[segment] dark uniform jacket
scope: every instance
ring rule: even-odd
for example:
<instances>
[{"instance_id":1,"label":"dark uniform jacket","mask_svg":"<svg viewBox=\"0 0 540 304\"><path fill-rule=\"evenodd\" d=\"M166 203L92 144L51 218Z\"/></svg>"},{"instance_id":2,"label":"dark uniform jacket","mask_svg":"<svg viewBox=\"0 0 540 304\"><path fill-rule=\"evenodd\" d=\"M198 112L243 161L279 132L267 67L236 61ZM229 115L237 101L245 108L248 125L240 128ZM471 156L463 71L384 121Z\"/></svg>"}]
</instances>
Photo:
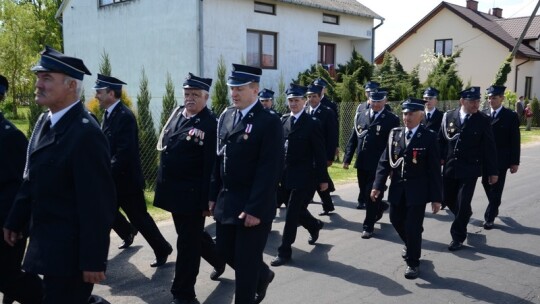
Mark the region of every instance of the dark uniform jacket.
<instances>
[{"instance_id":1,"label":"dark uniform jacket","mask_svg":"<svg viewBox=\"0 0 540 304\"><path fill-rule=\"evenodd\" d=\"M110 168L110 158L107 141L97 124L80 103L69 109L65 114L43 138L37 138L48 113L43 114L38 121L30 143L28 172L19 191L13 207L4 226L13 231L20 231L30 219L30 240L23 266L27 272L58 276L72 276L84 271L105 271L109 245L109 235L116 212L115 191Z\"/></svg>"},{"instance_id":2,"label":"dark uniform jacket","mask_svg":"<svg viewBox=\"0 0 540 304\"><path fill-rule=\"evenodd\" d=\"M351 163L356 149L357 156L355 164L355 168L368 171L376 171L378 162L381 155L386 146L389 133L392 129L399 126L400 122L398 117L385 109L379 115L371 124L370 121L370 111L368 109L357 112L355 119L355 123L345 151L344 159L344 163Z\"/></svg>"},{"instance_id":3,"label":"dark uniform jacket","mask_svg":"<svg viewBox=\"0 0 540 304\"><path fill-rule=\"evenodd\" d=\"M442 124L439 137L442 158L444 161L444 176L455 178L472 178L481 176L483 167L487 175L497 175L498 173L494 138L490 123L490 118L480 112L471 115L467 122L463 125L461 124L460 113L460 108L446 112Z\"/></svg>"},{"instance_id":4,"label":"dark uniform jacket","mask_svg":"<svg viewBox=\"0 0 540 304\"><path fill-rule=\"evenodd\" d=\"M325 94L322 99L320 101L321 104L329 108L333 111L335 115L336 121L338 120L338 109L337 104L328 98L327 97Z\"/></svg>"},{"instance_id":5,"label":"dark uniform jacket","mask_svg":"<svg viewBox=\"0 0 540 304\"><path fill-rule=\"evenodd\" d=\"M320 182L328 182L327 175L326 157L324 151L324 142L320 122L314 117L310 117L307 113L303 112L294 124L291 124L291 114L287 114L282 117L283 130L285 139L284 145L285 149L285 166L283 176L282 184L287 190L298 189L306 189L311 190L316 188Z\"/></svg>"},{"instance_id":6,"label":"dark uniform jacket","mask_svg":"<svg viewBox=\"0 0 540 304\"><path fill-rule=\"evenodd\" d=\"M119 196L140 191L144 186L144 179L141 168L137 123L134 114L121 101L114 108L106 122L102 124L102 129L108 140L110 148L111 156L110 162L117 191Z\"/></svg>"},{"instance_id":7,"label":"dark uniform jacket","mask_svg":"<svg viewBox=\"0 0 540 304\"><path fill-rule=\"evenodd\" d=\"M23 179L23 174L27 145L27 140L23 133L18 129L0 113L0 224L3 224L11 207L16 194Z\"/></svg>"},{"instance_id":8,"label":"dark uniform jacket","mask_svg":"<svg viewBox=\"0 0 540 304\"><path fill-rule=\"evenodd\" d=\"M519 165L520 161L520 141L519 120L516 112L506 108L502 107L498 112L495 118L491 120L491 125L495 141L497 155L498 169L501 171L505 171L512 165ZM488 116L490 116L490 109L483 111Z\"/></svg>"},{"instance_id":9,"label":"dark uniform jacket","mask_svg":"<svg viewBox=\"0 0 540 304\"><path fill-rule=\"evenodd\" d=\"M241 212L245 212L260 219L262 223L270 223L275 216L276 208L276 190L283 165L283 131L280 120L277 116L264 109L260 103L256 103L238 124L233 128L235 108L230 106L220 117L218 124L218 156L211 184L210 200L217 202L214 212L215 219L224 224L236 224L243 225L244 221L237 218Z\"/></svg>"},{"instance_id":10,"label":"dark uniform jacket","mask_svg":"<svg viewBox=\"0 0 540 304\"><path fill-rule=\"evenodd\" d=\"M197 214L201 215L203 211L208 209L210 178L216 157L216 137L217 121L212 112L206 107L196 115L187 120L182 114L183 106L174 111L169 122L164 128L161 143L162 150L155 194L154 205L170 212L184 214Z\"/></svg>"},{"instance_id":11,"label":"dark uniform jacket","mask_svg":"<svg viewBox=\"0 0 540 304\"><path fill-rule=\"evenodd\" d=\"M436 108L428 122L427 117L427 112L422 122L426 127L432 130L437 134L438 134L440 129L443 116L443 112L437 109Z\"/></svg>"},{"instance_id":12,"label":"dark uniform jacket","mask_svg":"<svg viewBox=\"0 0 540 304\"><path fill-rule=\"evenodd\" d=\"M327 161L333 161L335 157L335 154L338 143L338 128L336 116L335 112L330 108L325 106L321 103L315 111L311 115L317 118L320 122L323 134L324 141ZM306 111L310 109L309 104L306 108Z\"/></svg>"},{"instance_id":13,"label":"dark uniform jacket","mask_svg":"<svg viewBox=\"0 0 540 304\"><path fill-rule=\"evenodd\" d=\"M395 204L399 203L402 196L404 193L407 206L425 204L429 202L442 202L442 178L440 172L440 155L437 140L437 134L424 126L420 125L411 139L408 145L406 145L406 136L404 127L394 128L391 132L389 141L380 159L373 188L383 191L385 187L385 182L391 171L391 182L388 197L388 201Z\"/></svg>"}]
</instances>

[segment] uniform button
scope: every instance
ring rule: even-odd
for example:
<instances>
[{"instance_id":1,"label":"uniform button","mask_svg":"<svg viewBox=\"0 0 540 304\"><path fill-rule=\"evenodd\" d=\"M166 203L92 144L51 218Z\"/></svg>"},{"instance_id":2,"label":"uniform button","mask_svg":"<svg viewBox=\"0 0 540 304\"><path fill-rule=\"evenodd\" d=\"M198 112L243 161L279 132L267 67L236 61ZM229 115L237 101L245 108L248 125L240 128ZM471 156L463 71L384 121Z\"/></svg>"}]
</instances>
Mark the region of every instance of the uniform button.
<instances>
[{"instance_id":1,"label":"uniform button","mask_svg":"<svg viewBox=\"0 0 540 304\"><path fill-rule=\"evenodd\" d=\"M460 150L458 149L454 150L457 152Z\"/></svg>"},{"instance_id":2,"label":"uniform button","mask_svg":"<svg viewBox=\"0 0 540 304\"><path fill-rule=\"evenodd\" d=\"M228 192L228 188L224 188L224 191L227 192Z\"/></svg>"},{"instance_id":3,"label":"uniform button","mask_svg":"<svg viewBox=\"0 0 540 304\"><path fill-rule=\"evenodd\" d=\"M406 182L407 180L408 179L404 179L402 180Z\"/></svg>"},{"instance_id":4,"label":"uniform button","mask_svg":"<svg viewBox=\"0 0 540 304\"><path fill-rule=\"evenodd\" d=\"M166 155L170 154L168 153L170 152L165 152Z\"/></svg>"}]
</instances>

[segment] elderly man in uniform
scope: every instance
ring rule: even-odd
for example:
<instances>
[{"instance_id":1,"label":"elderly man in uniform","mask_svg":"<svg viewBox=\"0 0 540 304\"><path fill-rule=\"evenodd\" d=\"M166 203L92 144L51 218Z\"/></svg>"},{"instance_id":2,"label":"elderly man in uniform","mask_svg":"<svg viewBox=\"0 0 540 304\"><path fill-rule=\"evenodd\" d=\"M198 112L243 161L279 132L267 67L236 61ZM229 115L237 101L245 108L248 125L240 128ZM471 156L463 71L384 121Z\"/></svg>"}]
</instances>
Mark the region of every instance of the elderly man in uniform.
<instances>
[{"instance_id":1,"label":"elderly man in uniform","mask_svg":"<svg viewBox=\"0 0 540 304\"><path fill-rule=\"evenodd\" d=\"M117 193L117 203L124 211L132 224L127 223L118 210L113 228L124 241L123 247L130 244L133 240L133 230L132 225L140 232L152 248L156 257L150 265L154 267L158 267L166 263L167 258L172 252L172 247L165 239L147 210L144 194L144 178L142 172L140 160L137 122L132 111L121 102L122 87L125 83L114 77L98 74L98 78L94 87L101 108L105 110L102 129L108 140L111 154L111 166Z\"/></svg>"},{"instance_id":2,"label":"elderly man in uniform","mask_svg":"<svg viewBox=\"0 0 540 304\"><path fill-rule=\"evenodd\" d=\"M450 230L452 240L448 247L451 252L461 249L467 236L467 225L472 214L471 203L478 177L484 172L488 177L488 184L492 185L496 183L498 178L497 162L494 138L489 118L482 113L478 111L480 102L480 87L471 87L460 92L460 107L449 111L444 114L439 137L443 167L443 201L453 213L455 217Z\"/></svg>"},{"instance_id":3,"label":"elderly man in uniform","mask_svg":"<svg viewBox=\"0 0 540 304\"><path fill-rule=\"evenodd\" d=\"M485 220L483 227L488 230L494 228L494 221L498 214L505 182L507 170L512 174L516 173L519 169L520 157L520 140L519 119L517 113L503 106L505 86L500 86L492 85L487 90L488 99L490 107L483 112L491 117L491 125L494 136L497 154L498 172L498 181L493 184L489 184L489 175L483 173L482 180L482 184L489 202L484 215Z\"/></svg>"},{"instance_id":4,"label":"elderly man in uniform","mask_svg":"<svg viewBox=\"0 0 540 304\"><path fill-rule=\"evenodd\" d=\"M407 265L404 275L406 279L414 279L418 277L421 252L421 247L425 206L430 201L432 205L432 212L436 213L440 210L442 195L442 179L440 173L440 155L437 140L437 134L420 123L423 118L425 100L414 99L410 98L402 104L403 120L405 127L394 128L390 133L387 146L380 159L375 180L371 194L372 201L377 200L385 186L387 178L391 174L391 182L388 197L391 204L390 211L390 221L405 245L402 255L406 261Z\"/></svg>"},{"instance_id":5,"label":"elderly man in uniform","mask_svg":"<svg viewBox=\"0 0 540 304\"><path fill-rule=\"evenodd\" d=\"M366 212L363 227L362 238L367 239L372 237L374 229L374 224L381 218L384 211L388 208L388 203L382 202L383 194L383 190L375 201L371 201L370 194L375 177L378 162L385 148L390 131L394 128L400 126L399 118L394 114L385 109L386 101L386 92L382 91L372 91L370 94L370 108L355 115L354 127L347 145L344 158L343 168L347 170L356 152L356 158L355 167L357 171L358 184L360 191L358 203L366 202Z\"/></svg>"},{"instance_id":6,"label":"elderly man in uniform","mask_svg":"<svg viewBox=\"0 0 540 304\"><path fill-rule=\"evenodd\" d=\"M279 118L264 109L258 100L259 84L262 69L233 63L232 73L227 83L230 88L233 104L220 117L218 123L218 158L211 183L210 206L216 220L216 239L218 250L229 265L235 269L236 286L235 304L252 303L259 303L264 299L268 286L274 277L274 273L263 261L263 252L276 211L276 190L283 164L283 152L275 147L283 147L283 130Z\"/></svg>"},{"instance_id":7,"label":"elderly man in uniform","mask_svg":"<svg viewBox=\"0 0 540 304\"><path fill-rule=\"evenodd\" d=\"M422 121L425 126L433 131L438 134L440 129L443 115L443 112L437 109L438 95L439 93L437 89L429 87L424 90L423 97L424 101L426 101L425 106L425 116Z\"/></svg>"},{"instance_id":8,"label":"elderly man in uniform","mask_svg":"<svg viewBox=\"0 0 540 304\"><path fill-rule=\"evenodd\" d=\"M282 116L282 123L285 140L284 144L285 150L285 166L281 185L288 198L286 220L281 245L278 249L278 256L271 261L271 266L278 266L286 264L291 259L292 251L291 247L296 238L298 224L300 224L310 232L309 244L315 244L324 223L314 218L310 213L307 208L315 189L326 190L328 186L327 161L325 153L323 133L319 121L305 113L304 108L306 101L305 95L308 88L291 84L287 91L288 102L291 113Z\"/></svg>"},{"instance_id":9,"label":"elderly man in uniform","mask_svg":"<svg viewBox=\"0 0 540 304\"><path fill-rule=\"evenodd\" d=\"M330 167L333 163L335 156L335 152L338 145L338 126L334 111L321 103L321 99L323 87L311 83L307 88L307 97L308 103L306 107L307 113L319 120L322 128L327 167ZM313 189L313 195L316 190L321 199L323 210L319 215L329 215L335 208L330 193L336 190L330 176L328 175L327 179L328 187L325 191L318 187Z\"/></svg>"},{"instance_id":10,"label":"elderly man in uniform","mask_svg":"<svg viewBox=\"0 0 540 304\"><path fill-rule=\"evenodd\" d=\"M200 303L196 300L195 288L196 278L199 272L201 256L215 268L211 277L214 281L222 274L225 268L225 262L219 257L212 238L204 229L205 217L210 215L208 201L210 178L216 157L216 132L217 126L216 117L206 106L209 96L212 79L198 77L190 73L183 84L184 94L184 106L177 107L170 116L161 133L158 143L158 149L161 155L154 201L155 206L171 212L178 237L177 242L177 254L175 274L171 289L174 299L172 304Z\"/></svg>"},{"instance_id":11,"label":"elderly man in uniform","mask_svg":"<svg viewBox=\"0 0 540 304\"><path fill-rule=\"evenodd\" d=\"M0 223L3 227L6 218L10 210L18 190L22 182L27 146L28 142L23 133L0 113ZM4 295L3 303L11 303L16 300L20 303L26 304L41 303L42 297L42 291L41 280L38 275L27 273L21 271L21 264L26 246L27 233L25 230L22 236L25 236L12 247L5 242L0 240L0 290ZM9 87L9 81L2 75L0 75L0 101L1 103L4 99Z\"/></svg>"},{"instance_id":12,"label":"elderly man in uniform","mask_svg":"<svg viewBox=\"0 0 540 304\"><path fill-rule=\"evenodd\" d=\"M36 89L36 103L49 109L37 121L29 145L23 183L4 226L4 239L11 247L20 241L20 235L30 220L30 239L23 266L28 273L43 274L44 290L43 303L81 304L87 303L94 284L104 280L109 246L109 235L116 211L115 190L111 172L109 150L106 138L95 121L84 108L79 99L84 75L91 75L81 59L67 56L47 46L38 64L31 69L37 74Z\"/></svg>"}]
</instances>

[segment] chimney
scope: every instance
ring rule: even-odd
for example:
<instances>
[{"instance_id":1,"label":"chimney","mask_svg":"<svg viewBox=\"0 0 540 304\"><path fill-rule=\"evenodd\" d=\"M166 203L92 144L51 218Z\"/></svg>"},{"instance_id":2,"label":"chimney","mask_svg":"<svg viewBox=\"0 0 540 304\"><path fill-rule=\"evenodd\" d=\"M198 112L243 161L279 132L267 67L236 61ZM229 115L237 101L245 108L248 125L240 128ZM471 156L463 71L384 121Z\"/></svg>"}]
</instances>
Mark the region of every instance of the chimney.
<instances>
[{"instance_id":1,"label":"chimney","mask_svg":"<svg viewBox=\"0 0 540 304\"><path fill-rule=\"evenodd\" d=\"M474 10L472 11L477 11L478 9L478 1L472 0L467 0L466 5L467 3L466 7L469 9Z\"/></svg>"},{"instance_id":2,"label":"chimney","mask_svg":"<svg viewBox=\"0 0 540 304\"><path fill-rule=\"evenodd\" d=\"M500 18L502 18L502 10L503 12L502 8L493 8L492 13L493 16Z\"/></svg>"}]
</instances>

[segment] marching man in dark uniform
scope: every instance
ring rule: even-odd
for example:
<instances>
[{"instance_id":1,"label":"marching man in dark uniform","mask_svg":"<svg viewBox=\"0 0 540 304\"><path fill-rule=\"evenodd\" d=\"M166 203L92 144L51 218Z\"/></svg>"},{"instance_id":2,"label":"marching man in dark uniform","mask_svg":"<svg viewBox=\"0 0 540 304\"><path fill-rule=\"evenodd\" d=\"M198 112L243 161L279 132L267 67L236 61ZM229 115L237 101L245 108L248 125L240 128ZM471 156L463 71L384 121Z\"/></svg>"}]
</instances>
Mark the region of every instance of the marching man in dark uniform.
<instances>
[{"instance_id":1,"label":"marching man in dark uniform","mask_svg":"<svg viewBox=\"0 0 540 304\"><path fill-rule=\"evenodd\" d=\"M116 210L115 190L111 172L108 142L95 121L78 101L82 90L83 75L91 75L81 59L67 56L49 47L42 52L40 62L31 69L37 74L36 89L36 104L50 108L38 120L30 141L25 168L24 179L14 204L4 226L4 240L13 247L20 239L20 235L30 220L30 239L23 265L24 271L43 275L44 289L43 304L80 304L87 303L94 284L104 280L109 246L109 236Z\"/></svg>"},{"instance_id":2,"label":"marching man in dark uniform","mask_svg":"<svg viewBox=\"0 0 540 304\"><path fill-rule=\"evenodd\" d=\"M414 279L418 277L421 252L421 247L425 206L428 202L432 202L432 212L436 213L440 210L442 195L442 179L440 173L440 155L437 140L437 134L420 123L422 121L425 101L417 99L408 99L402 104L403 112L403 120L405 127L394 128L390 133L387 146L380 159L375 180L371 194L372 201L376 201L384 189L387 178L391 174L391 182L388 196L388 200L391 204L390 209L390 220L396 231L405 244L403 256L406 260L407 266L404 276L408 279Z\"/></svg>"},{"instance_id":3,"label":"marching man in dark uniform","mask_svg":"<svg viewBox=\"0 0 540 304\"><path fill-rule=\"evenodd\" d=\"M216 280L223 272L225 268L225 263L218 254L211 236L204 229L205 217L210 215L208 202L210 179L216 157L216 136L217 122L215 116L206 106L209 96L212 79L198 77L190 73L183 84L184 92L184 105L175 109L162 130L158 143L158 149L161 153L160 163L154 201L154 205L171 212L178 236L177 243L177 254L175 274L171 289L174 299L172 304L200 303L196 300L195 288L196 278L199 272L201 256L213 266L214 271L210 278Z\"/></svg>"},{"instance_id":4,"label":"marching man in dark uniform","mask_svg":"<svg viewBox=\"0 0 540 304\"><path fill-rule=\"evenodd\" d=\"M451 251L459 250L467 236L467 225L472 214L471 202L478 177L484 173L488 175L488 181L490 185L497 183L498 176L495 144L489 118L482 113L478 111L480 102L480 87L471 87L459 93L461 107L449 111L444 114L439 137L441 148L442 161L444 165L443 170L443 201L453 213L455 217L450 230L452 240L448 248Z\"/></svg>"},{"instance_id":5,"label":"marching man in dark uniform","mask_svg":"<svg viewBox=\"0 0 540 304\"><path fill-rule=\"evenodd\" d=\"M300 224L310 232L309 244L315 244L324 223L314 218L307 209L309 203L313 197L314 189L326 190L328 186L327 160L325 154L324 141L320 122L314 117L310 116L303 111L306 101L305 95L307 88L293 84L292 83L287 91L288 104L292 112L282 117L283 130L285 139L284 143L285 153L285 166L281 185L288 198L286 220L281 245L278 249L278 256L271 261L271 266L279 266L285 264L291 259L292 251L291 246L296 238L298 224Z\"/></svg>"},{"instance_id":6,"label":"marching man in dark uniform","mask_svg":"<svg viewBox=\"0 0 540 304\"><path fill-rule=\"evenodd\" d=\"M283 151L275 148L283 147L283 130L278 117L264 109L258 100L259 84L262 69L233 63L232 73L228 80L233 104L220 117L218 124L218 159L211 183L210 206L216 220L216 239L218 251L230 266L234 268L236 281L235 304L245 304L260 303L265 297L267 288L274 277L274 273L263 261L263 252L276 211L276 190L283 165Z\"/></svg>"},{"instance_id":7,"label":"marching man in dark uniform","mask_svg":"<svg viewBox=\"0 0 540 304\"><path fill-rule=\"evenodd\" d=\"M490 107L483 112L491 118L491 125L495 140L497 154L498 170L498 179L497 183L489 185L489 175L483 174L482 179L482 183L489 202L484 215L485 220L483 227L488 230L494 228L494 221L498 214L505 182L507 170L512 174L516 173L519 169L520 157L520 140L519 119L517 113L503 106L505 86L489 86L487 90L488 99Z\"/></svg>"},{"instance_id":8,"label":"marching man in dark uniform","mask_svg":"<svg viewBox=\"0 0 540 304\"><path fill-rule=\"evenodd\" d=\"M421 122L428 128L432 130L438 135L440 129L443 115L443 112L436 108L438 100L438 95L439 93L437 89L430 87L425 89L423 96L424 101L426 101L425 108L425 116Z\"/></svg>"},{"instance_id":9,"label":"marching man in dark uniform","mask_svg":"<svg viewBox=\"0 0 540 304\"><path fill-rule=\"evenodd\" d=\"M19 130L0 112L0 223L3 227L7 216L10 210L18 190L22 182L27 146L28 142L23 133ZM38 275L27 273L21 271L21 264L26 246L27 235L27 231L24 231L23 236L13 247L8 245L5 241L0 241L0 290L4 295L3 303L11 303L15 300L23 304L36 304L41 303L42 297L42 282ZM8 80L2 75L0 75L0 103L4 100L6 94L9 87Z\"/></svg>"},{"instance_id":10,"label":"marching man in dark uniform","mask_svg":"<svg viewBox=\"0 0 540 304\"><path fill-rule=\"evenodd\" d=\"M105 109L102 129L108 140L111 153L111 165L117 193L118 206L122 208L134 227L142 234L154 251L156 258L150 265L154 267L158 267L166 263L167 258L172 252L172 247L165 239L147 210L144 194L144 178L142 174L139 151L138 129L135 117L131 110L120 101L123 82L116 78L99 74L94 88L101 108ZM117 211L117 216L113 228L121 238L132 242L133 238L132 231L132 226L120 217L121 212Z\"/></svg>"},{"instance_id":11,"label":"marching man in dark uniform","mask_svg":"<svg viewBox=\"0 0 540 304\"><path fill-rule=\"evenodd\" d=\"M336 121L339 121L338 110L337 104L333 101L327 97L326 93L328 84L324 79L319 77L313 81L313 84L322 87L321 96L321 101L320 99L321 104L329 108L333 111L335 115Z\"/></svg>"},{"instance_id":12,"label":"marching man in dark uniform","mask_svg":"<svg viewBox=\"0 0 540 304\"><path fill-rule=\"evenodd\" d=\"M321 96L324 87L312 84L311 83L307 88L307 97L308 103L306 107L307 113L319 120L322 128L327 163L327 167L331 166L335 158L335 154L338 144L338 129L337 122L334 111L328 107L321 104ZM321 199L323 210L319 215L329 215L335 208L330 193L336 190L330 176L328 175L326 179L329 185L325 191L320 188L312 189L313 193L317 192Z\"/></svg>"},{"instance_id":13,"label":"marching man in dark uniform","mask_svg":"<svg viewBox=\"0 0 540 304\"><path fill-rule=\"evenodd\" d=\"M281 117L281 114L275 111L274 107L273 109L274 103L274 91L265 88L258 93L259 99L264 109L266 109L270 112L277 115L279 117Z\"/></svg>"},{"instance_id":14,"label":"marching man in dark uniform","mask_svg":"<svg viewBox=\"0 0 540 304\"><path fill-rule=\"evenodd\" d=\"M357 171L358 184L360 191L359 203L366 202L366 213L363 226L362 238L367 239L372 237L374 229L374 224L381 218L384 211L389 206L382 201L384 191L382 191L375 201L371 201L370 194L375 177L378 162L385 148L390 131L394 128L400 126L399 118L394 114L385 109L386 101L386 92L382 91L377 92L373 91L370 95L370 108L359 113L356 113L353 130L349 139L346 149L344 159L343 168L348 169L356 150L356 158L355 167Z\"/></svg>"}]
</instances>

